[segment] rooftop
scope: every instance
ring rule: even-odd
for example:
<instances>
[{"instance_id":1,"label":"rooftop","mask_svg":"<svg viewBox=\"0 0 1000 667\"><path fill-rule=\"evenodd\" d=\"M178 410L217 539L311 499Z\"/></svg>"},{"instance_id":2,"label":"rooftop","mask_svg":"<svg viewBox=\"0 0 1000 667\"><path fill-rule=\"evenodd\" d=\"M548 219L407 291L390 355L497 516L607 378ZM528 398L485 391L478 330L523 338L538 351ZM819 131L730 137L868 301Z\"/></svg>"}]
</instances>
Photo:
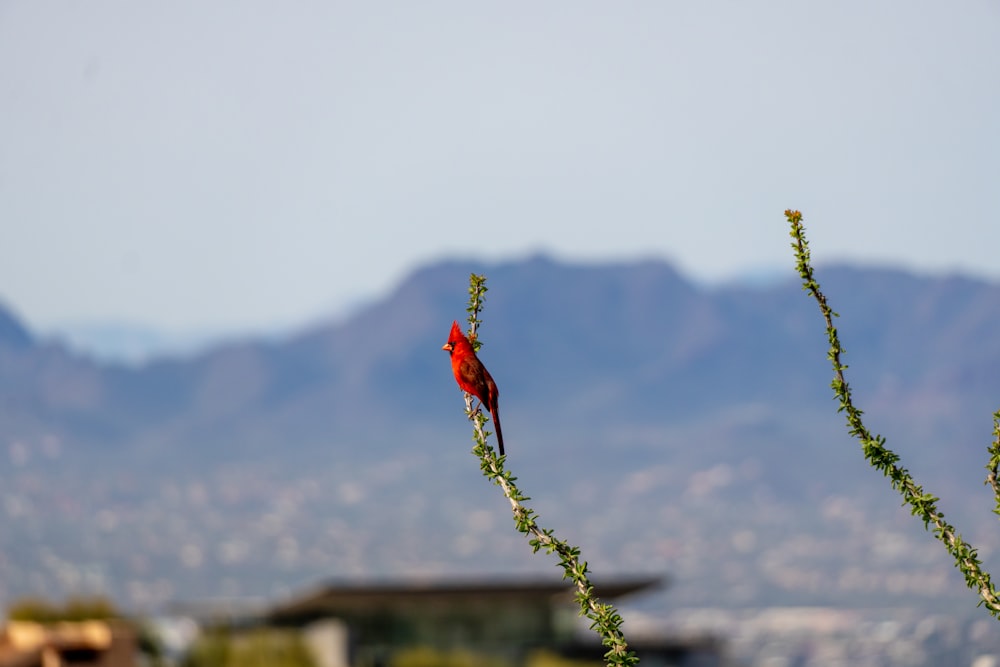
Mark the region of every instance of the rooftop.
<instances>
[{"instance_id":1,"label":"rooftop","mask_svg":"<svg viewBox=\"0 0 1000 667\"><path fill-rule=\"evenodd\" d=\"M563 600L572 601L575 588L571 582L546 578L503 580L488 579L466 580L461 579L382 581L365 583L356 581L331 581L274 605L268 615L273 620L314 614L348 608L356 610L377 608L392 604L408 603L427 604L451 604L474 600L496 602L512 600L546 602ZM636 576L603 581L593 584L596 595L603 600L611 600L635 593L666 587L666 576Z\"/></svg>"}]
</instances>

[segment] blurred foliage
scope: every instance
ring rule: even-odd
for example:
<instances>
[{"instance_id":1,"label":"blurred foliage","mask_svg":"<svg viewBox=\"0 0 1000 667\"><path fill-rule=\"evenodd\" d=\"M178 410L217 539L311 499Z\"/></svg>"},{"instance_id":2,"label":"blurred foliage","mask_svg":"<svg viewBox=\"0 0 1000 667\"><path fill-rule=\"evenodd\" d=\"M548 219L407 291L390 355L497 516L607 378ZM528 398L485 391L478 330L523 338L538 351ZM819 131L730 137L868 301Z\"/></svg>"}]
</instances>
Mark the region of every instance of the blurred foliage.
<instances>
[{"instance_id":1,"label":"blurred foliage","mask_svg":"<svg viewBox=\"0 0 1000 667\"><path fill-rule=\"evenodd\" d=\"M221 667L227 664L230 651L230 639L227 632L222 631L214 631L203 635L195 641L181 663L182 667Z\"/></svg>"},{"instance_id":2,"label":"blurred foliage","mask_svg":"<svg viewBox=\"0 0 1000 667\"><path fill-rule=\"evenodd\" d=\"M525 667L603 667L604 663L599 660L589 661L568 659L551 652L543 650L539 650L530 654L525 663Z\"/></svg>"},{"instance_id":3,"label":"blurred foliage","mask_svg":"<svg viewBox=\"0 0 1000 667\"><path fill-rule=\"evenodd\" d=\"M215 631L205 634L197 641L181 664L185 667L315 667L315 663L309 651L298 632L290 630L259 629L243 633L235 634L223 631Z\"/></svg>"},{"instance_id":4,"label":"blurred foliage","mask_svg":"<svg viewBox=\"0 0 1000 667\"><path fill-rule=\"evenodd\" d=\"M99 597L70 597L62 606L39 598L21 598L10 605L7 612L8 619L15 621L30 621L45 624L70 621L119 619L123 617L110 600Z\"/></svg>"},{"instance_id":5,"label":"blurred foliage","mask_svg":"<svg viewBox=\"0 0 1000 667\"><path fill-rule=\"evenodd\" d=\"M388 667L512 667L510 662L497 657L493 657L462 650L443 651L427 647L415 647L395 652L388 662Z\"/></svg>"}]
</instances>

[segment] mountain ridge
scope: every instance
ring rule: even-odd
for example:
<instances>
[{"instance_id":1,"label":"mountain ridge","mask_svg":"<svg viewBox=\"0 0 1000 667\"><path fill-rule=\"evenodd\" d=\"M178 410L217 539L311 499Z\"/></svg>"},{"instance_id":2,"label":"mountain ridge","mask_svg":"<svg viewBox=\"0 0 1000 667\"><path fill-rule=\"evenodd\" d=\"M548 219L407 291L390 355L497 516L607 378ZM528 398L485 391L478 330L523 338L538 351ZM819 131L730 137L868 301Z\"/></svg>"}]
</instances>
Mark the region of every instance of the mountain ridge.
<instances>
[{"instance_id":1,"label":"mountain ridge","mask_svg":"<svg viewBox=\"0 0 1000 667\"><path fill-rule=\"evenodd\" d=\"M463 320L470 271L489 276L480 355L499 384L509 463L543 513L590 548L592 562L617 571L667 571L678 576L677 598L688 604L738 582L712 579L713 567L737 568L747 603L845 601L858 593L848 586L826 592L786 581L768 565L786 558L771 546L798 537L820 546L811 558L833 572L856 566L873 533L898 533L911 547L877 565L931 577L928 568L948 568L932 542L862 459L831 399L823 320L793 276L770 287L698 286L664 262L569 265L538 255L523 261L485 263L448 261L421 268L350 318L317 324L279 340L238 340L183 359L158 360L136 367L95 363L47 341L0 343L0 407L10 465L0 469L9 529L0 539L0 597L24 582L66 579L30 555L40 549L58 552L60 567L103 573L97 582L141 605L206 591L254 593L327 577L412 572L536 571L524 545L506 529L503 508L478 477L461 400L441 345L453 319ZM991 517L978 488L991 431L989 418L1000 391L1000 287L983 281L843 267L819 267L818 277L837 312L857 403L927 488L949 499L948 514L969 520L975 533ZM860 512L856 525L842 523L843 512ZM905 599L923 599L917 587Z\"/></svg>"},{"instance_id":2,"label":"mountain ridge","mask_svg":"<svg viewBox=\"0 0 1000 667\"><path fill-rule=\"evenodd\" d=\"M529 407L556 392L574 398L566 408L586 413L593 401L610 401L624 416L654 409L682 415L696 403L736 400L743 390L733 378L749 380L774 399L803 393L818 401L828 395L826 375L821 319L792 279L768 288L696 286L664 261L567 266L542 255L522 261L486 265L462 261L444 261L417 270L382 299L359 308L351 319L314 325L276 341L248 339L224 342L186 358L154 360L137 367L103 364L36 339L8 312L0 310L0 324L6 323L8 347L19 353L7 356L8 391L33 386L34 404L70 420L74 411L105 415L103 427L95 426L99 438L124 441L156 421L243 420L240 409L291 408L288 403L347 405L346 414L365 414L364 403L388 402L395 411L421 413L439 407L439 397L425 391L427 379L434 376L440 389L447 365L432 354L451 319L462 319L466 278L471 271L488 272L490 280L484 316L482 356L497 376L506 400ZM920 387L987 392L997 386L990 361L1000 359L1000 338L990 335L1000 311L1000 287L963 277L921 277L901 271L834 266L818 271L832 304L846 316L838 322L859 391L877 391L885 400ZM768 381L770 374L785 378L781 384Z\"/></svg>"}]
</instances>

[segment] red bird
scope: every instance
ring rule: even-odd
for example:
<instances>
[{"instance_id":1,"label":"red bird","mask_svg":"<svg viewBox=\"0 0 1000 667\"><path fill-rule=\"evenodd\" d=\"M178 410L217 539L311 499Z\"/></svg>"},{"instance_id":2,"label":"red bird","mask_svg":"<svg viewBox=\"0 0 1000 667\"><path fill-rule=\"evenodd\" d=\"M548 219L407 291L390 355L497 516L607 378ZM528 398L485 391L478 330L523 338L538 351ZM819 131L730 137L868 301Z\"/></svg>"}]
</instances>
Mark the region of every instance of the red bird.
<instances>
[{"instance_id":1,"label":"red bird","mask_svg":"<svg viewBox=\"0 0 1000 667\"><path fill-rule=\"evenodd\" d=\"M457 383L463 391L476 397L488 408L495 426L500 456L504 455L502 432L498 412L498 389L492 377L478 358L469 340L455 321L450 332L448 341L442 348L450 353L452 367Z\"/></svg>"}]
</instances>

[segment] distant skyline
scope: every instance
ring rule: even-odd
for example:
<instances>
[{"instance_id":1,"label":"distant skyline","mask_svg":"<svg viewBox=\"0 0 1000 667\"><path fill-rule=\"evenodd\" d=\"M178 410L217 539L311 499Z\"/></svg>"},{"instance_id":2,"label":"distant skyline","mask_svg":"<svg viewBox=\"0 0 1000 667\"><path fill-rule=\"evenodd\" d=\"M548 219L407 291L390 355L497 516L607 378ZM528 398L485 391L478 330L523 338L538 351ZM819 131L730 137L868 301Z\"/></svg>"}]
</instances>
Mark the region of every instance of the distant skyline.
<instances>
[{"instance_id":1,"label":"distant skyline","mask_svg":"<svg viewBox=\"0 0 1000 667\"><path fill-rule=\"evenodd\" d=\"M566 262L666 258L694 280L716 282L759 271L793 270L783 209L803 210L816 262L853 261L937 273L954 271L1000 281L1000 84L1000 4L983 0L951 5L923 1L698 3L560 1L538 4L435 2L340 3L178 2L163 4L15 0L0 4L0 298L41 334L83 323L121 322L163 331L235 335L288 330L382 294L415 268L444 258L518 259L541 251Z\"/></svg>"}]
</instances>

